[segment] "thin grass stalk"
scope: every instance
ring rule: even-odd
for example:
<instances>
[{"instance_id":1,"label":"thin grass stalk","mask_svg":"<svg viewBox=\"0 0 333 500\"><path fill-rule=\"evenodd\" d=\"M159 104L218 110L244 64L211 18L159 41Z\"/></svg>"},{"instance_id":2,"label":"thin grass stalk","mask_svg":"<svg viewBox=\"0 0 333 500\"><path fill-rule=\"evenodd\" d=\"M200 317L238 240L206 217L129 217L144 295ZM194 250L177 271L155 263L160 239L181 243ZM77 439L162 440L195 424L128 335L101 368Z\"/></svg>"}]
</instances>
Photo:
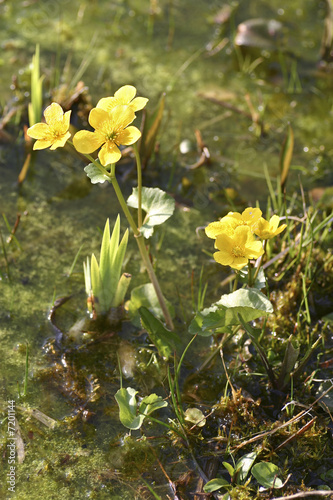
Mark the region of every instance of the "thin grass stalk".
<instances>
[{"instance_id":1,"label":"thin grass stalk","mask_svg":"<svg viewBox=\"0 0 333 500\"><path fill-rule=\"evenodd\" d=\"M142 171L141 160L137 145L138 144L134 144L133 147L134 152L136 160L137 168L137 177L138 187L137 185L138 193L138 228L142 228Z\"/></svg>"}]
</instances>

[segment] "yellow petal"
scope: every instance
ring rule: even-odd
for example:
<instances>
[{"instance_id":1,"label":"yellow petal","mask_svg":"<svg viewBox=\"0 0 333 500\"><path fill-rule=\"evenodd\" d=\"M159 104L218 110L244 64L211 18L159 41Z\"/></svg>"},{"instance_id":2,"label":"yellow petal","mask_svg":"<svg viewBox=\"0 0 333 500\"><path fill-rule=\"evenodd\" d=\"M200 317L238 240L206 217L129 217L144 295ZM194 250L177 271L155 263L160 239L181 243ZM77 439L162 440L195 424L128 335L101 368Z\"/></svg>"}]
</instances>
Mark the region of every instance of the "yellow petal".
<instances>
[{"instance_id":1,"label":"yellow petal","mask_svg":"<svg viewBox=\"0 0 333 500\"><path fill-rule=\"evenodd\" d=\"M233 240L235 244L243 246L247 242L249 238L253 238L250 229L247 225L243 225L235 228L234 234L233 236Z\"/></svg>"},{"instance_id":2,"label":"yellow petal","mask_svg":"<svg viewBox=\"0 0 333 500\"><path fill-rule=\"evenodd\" d=\"M136 93L136 89L134 86L128 85L124 85L126 86L123 86L115 92L114 97L122 104L129 104L131 100L135 97Z\"/></svg>"},{"instance_id":3,"label":"yellow petal","mask_svg":"<svg viewBox=\"0 0 333 500\"><path fill-rule=\"evenodd\" d=\"M104 109L98 108L93 108L90 112L88 120L90 124L94 129L98 129L103 127L103 125L109 121L109 114Z\"/></svg>"},{"instance_id":4,"label":"yellow petal","mask_svg":"<svg viewBox=\"0 0 333 500\"><path fill-rule=\"evenodd\" d=\"M245 257L236 257L232 263L228 265L231 267L235 269L240 270L248 263L248 259Z\"/></svg>"},{"instance_id":5,"label":"yellow petal","mask_svg":"<svg viewBox=\"0 0 333 500\"><path fill-rule=\"evenodd\" d=\"M85 154L89 154L93 152L99 148L105 141L99 133L87 131L82 130L76 133L73 138L73 143L76 150L81 153Z\"/></svg>"},{"instance_id":6,"label":"yellow petal","mask_svg":"<svg viewBox=\"0 0 333 500\"><path fill-rule=\"evenodd\" d=\"M214 258L216 262L220 263L222 265L230 265L233 261L233 256L229 253L225 251L221 250L222 251L215 252L213 255Z\"/></svg>"},{"instance_id":7,"label":"yellow petal","mask_svg":"<svg viewBox=\"0 0 333 500\"><path fill-rule=\"evenodd\" d=\"M49 147L53 144L53 141L48 139L41 139L36 141L33 147L34 150L38 150L45 149Z\"/></svg>"},{"instance_id":8,"label":"yellow petal","mask_svg":"<svg viewBox=\"0 0 333 500\"><path fill-rule=\"evenodd\" d=\"M69 129L70 123L71 110L65 113L62 120L62 126L64 130L64 134Z\"/></svg>"},{"instance_id":9,"label":"yellow petal","mask_svg":"<svg viewBox=\"0 0 333 500\"><path fill-rule=\"evenodd\" d=\"M270 230L272 233L275 232L278 227L280 221L280 217L277 215L273 215L270 219L269 223L270 229Z\"/></svg>"},{"instance_id":10,"label":"yellow petal","mask_svg":"<svg viewBox=\"0 0 333 500\"><path fill-rule=\"evenodd\" d=\"M141 133L139 129L134 126L129 126L118 134L117 139L117 143L123 145L129 145L133 144L141 137Z\"/></svg>"},{"instance_id":11,"label":"yellow petal","mask_svg":"<svg viewBox=\"0 0 333 500\"><path fill-rule=\"evenodd\" d=\"M239 220L240 221L242 221L242 215L240 213L236 212L229 212L226 216L221 219L222 220L226 217L228 217Z\"/></svg>"},{"instance_id":12,"label":"yellow petal","mask_svg":"<svg viewBox=\"0 0 333 500\"><path fill-rule=\"evenodd\" d=\"M114 142L110 141L108 141L101 149L98 155L100 161L103 166L106 166L110 164L115 163L121 158L121 153L120 151Z\"/></svg>"},{"instance_id":13,"label":"yellow petal","mask_svg":"<svg viewBox=\"0 0 333 500\"><path fill-rule=\"evenodd\" d=\"M242 212L242 219L247 223L250 225L254 223L261 217L262 213L262 212L259 208L255 208L249 207Z\"/></svg>"},{"instance_id":14,"label":"yellow petal","mask_svg":"<svg viewBox=\"0 0 333 500\"><path fill-rule=\"evenodd\" d=\"M253 258L255 259L262 255L264 252L264 250L260 241L253 241L251 244L246 246L245 251L246 249L246 254L248 258Z\"/></svg>"},{"instance_id":15,"label":"yellow petal","mask_svg":"<svg viewBox=\"0 0 333 500\"><path fill-rule=\"evenodd\" d=\"M133 109L128 106L124 105L119 105L112 109L110 113L109 114L110 119L113 123L114 125L114 129L123 129L127 127L135 118L135 114L133 110Z\"/></svg>"},{"instance_id":16,"label":"yellow petal","mask_svg":"<svg viewBox=\"0 0 333 500\"><path fill-rule=\"evenodd\" d=\"M149 99L141 97L136 97L135 100L134 98L130 104L131 107L135 112L140 110L143 109L146 105Z\"/></svg>"},{"instance_id":17,"label":"yellow petal","mask_svg":"<svg viewBox=\"0 0 333 500\"><path fill-rule=\"evenodd\" d=\"M28 136L34 139L42 139L46 137L49 133L49 127L47 124L43 123L38 123L32 126L33 127L28 128L27 133Z\"/></svg>"},{"instance_id":18,"label":"yellow petal","mask_svg":"<svg viewBox=\"0 0 333 500\"><path fill-rule=\"evenodd\" d=\"M57 122L62 121L64 113L62 107L57 103L53 103L45 109L44 114L45 120L47 124L52 125Z\"/></svg>"},{"instance_id":19,"label":"yellow petal","mask_svg":"<svg viewBox=\"0 0 333 500\"><path fill-rule=\"evenodd\" d=\"M234 246L234 242L232 238L230 237L225 233L221 233L217 235L215 242L215 248L217 248L221 251L227 251L230 255Z\"/></svg>"},{"instance_id":20,"label":"yellow petal","mask_svg":"<svg viewBox=\"0 0 333 500\"><path fill-rule=\"evenodd\" d=\"M119 105L119 103L117 99L113 97L107 97L99 100L96 106L96 108L100 108L109 113L115 106Z\"/></svg>"}]
</instances>

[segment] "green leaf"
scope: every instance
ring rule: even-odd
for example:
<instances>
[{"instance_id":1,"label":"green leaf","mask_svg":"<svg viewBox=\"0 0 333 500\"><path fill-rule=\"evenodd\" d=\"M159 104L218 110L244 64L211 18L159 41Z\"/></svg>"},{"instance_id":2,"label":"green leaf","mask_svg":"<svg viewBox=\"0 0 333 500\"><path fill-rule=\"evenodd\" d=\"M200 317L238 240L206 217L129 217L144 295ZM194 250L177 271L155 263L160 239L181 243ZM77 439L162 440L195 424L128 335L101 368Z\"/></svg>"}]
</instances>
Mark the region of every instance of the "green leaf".
<instances>
[{"instance_id":1,"label":"green leaf","mask_svg":"<svg viewBox=\"0 0 333 500\"><path fill-rule=\"evenodd\" d=\"M157 396L157 395L153 393L143 399L139 407L139 412L140 414L144 414L146 416L150 415L152 412L164 407L168 406L168 403L161 398L163 397Z\"/></svg>"},{"instance_id":2,"label":"green leaf","mask_svg":"<svg viewBox=\"0 0 333 500\"><path fill-rule=\"evenodd\" d=\"M87 175L90 179L92 184L103 183L106 181L110 181L110 177L103 172L104 168L100 164L100 168L95 164L99 164L98 160L96 160L96 163L92 163L88 164L84 169Z\"/></svg>"},{"instance_id":3,"label":"green leaf","mask_svg":"<svg viewBox=\"0 0 333 500\"><path fill-rule=\"evenodd\" d=\"M119 417L122 424L129 429L135 430L140 428L146 416L150 415L153 411L165 407L169 404L156 394L151 394L142 399L139 408L139 413L137 416L137 404L136 395L138 391L129 387L119 389L115 395L115 398L119 407Z\"/></svg>"},{"instance_id":4,"label":"green leaf","mask_svg":"<svg viewBox=\"0 0 333 500\"><path fill-rule=\"evenodd\" d=\"M273 311L272 304L263 293L256 289L240 289L232 293L221 296L221 299L211 306L197 313L189 326L189 333L204 336L209 336L219 327L219 331L230 332L230 326L239 324L239 320L238 315L240 315L245 322L248 322L265 315Z\"/></svg>"},{"instance_id":5,"label":"green leaf","mask_svg":"<svg viewBox=\"0 0 333 500\"><path fill-rule=\"evenodd\" d=\"M287 179L290 167L292 157L293 153L294 141L294 135L292 127L288 123L288 131L284 141L282 147L280 154L280 180L281 190L283 191L286 184Z\"/></svg>"},{"instance_id":6,"label":"green leaf","mask_svg":"<svg viewBox=\"0 0 333 500\"><path fill-rule=\"evenodd\" d=\"M278 386L281 390L289 383L291 374L295 366L295 364L299 356L300 350L297 340L294 340L291 335L288 341L287 346L285 352L284 358L282 364L278 381Z\"/></svg>"},{"instance_id":7,"label":"green leaf","mask_svg":"<svg viewBox=\"0 0 333 500\"><path fill-rule=\"evenodd\" d=\"M166 329L159 319L156 318L147 308L143 306L139 308L139 314L140 312L142 326L147 330L149 337L154 345L158 350L160 355L167 361L173 354L175 350L175 343L179 341L178 337L175 333L170 331Z\"/></svg>"},{"instance_id":8,"label":"green leaf","mask_svg":"<svg viewBox=\"0 0 333 500\"><path fill-rule=\"evenodd\" d=\"M254 283L252 284L252 288L254 288L260 290L266 287L266 279L264 271L262 267L261 267L256 278ZM248 282L248 265L247 265L239 271L238 275L240 283L241 282L247 284Z\"/></svg>"},{"instance_id":9,"label":"green leaf","mask_svg":"<svg viewBox=\"0 0 333 500\"><path fill-rule=\"evenodd\" d=\"M145 415L136 415L137 406L136 395L138 391L132 388L128 387L119 389L115 395L115 398L119 407L119 417L122 424L129 429L134 430L139 429L144 421Z\"/></svg>"},{"instance_id":10,"label":"green leaf","mask_svg":"<svg viewBox=\"0 0 333 500\"><path fill-rule=\"evenodd\" d=\"M112 297L112 291L110 288L111 273L110 256L110 228L109 219L107 219L104 229L103 234L100 253L100 258L99 265L100 273L103 289L105 296L105 302L108 303Z\"/></svg>"},{"instance_id":11,"label":"green leaf","mask_svg":"<svg viewBox=\"0 0 333 500\"><path fill-rule=\"evenodd\" d=\"M234 474L235 470L233 466L227 462L223 462L224 467L227 469L230 475L231 479L233 479Z\"/></svg>"},{"instance_id":12,"label":"green leaf","mask_svg":"<svg viewBox=\"0 0 333 500\"><path fill-rule=\"evenodd\" d=\"M210 493L218 490L221 488L226 487L230 487L230 485L225 479L221 478L216 478L209 481L204 485L203 490L206 493Z\"/></svg>"},{"instance_id":13,"label":"green leaf","mask_svg":"<svg viewBox=\"0 0 333 500\"><path fill-rule=\"evenodd\" d=\"M267 297L261 292L255 289L240 289L230 294L223 295L217 304L226 307L225 325L232 325L239 324L238 316L236 315L240 314L245 322L251 321L269 313L273 312L273 306Z\"/></svg>"},{"instance_id":14,"label":"green leaf","mask_svg":"<svg viewBox=\"0 0 333 500\"><path fill-rule=\"evenodd\" d=\"M203 427L206 423L206 419L204 415L200 409L196 408L188 408L185 412L185 420L191 423L195 424L199 427Z\"/></svg>"},{"instance_id":15,"label":"green leaf","mask_svg":"<svg viewBox=\"0 0 333 500\"><path fill-rule=\"evenodd\" d=\"M91 283L95 300L95 304L97 311L104 311L105 303L103 290L101 278L99 270L99 266L96 258L94 254L92 254L91 259Z\"/></svg>"},{"instance_id":16,"label":"green leaf","mask_svg":"<svg viewBox=\"0 0 333 500\"><path fill-rule=\"evenodd\" d=\"M115 307L122 302L127 288L124 288L126 280L128 285L130 280L123 279L122 288L120 288L119 283L124 258L127 246L128 238L128 231L127 229L119 245L120 225L120 218L118 214L111 236L110 229L109 219L107 219L104 229L100 254L100 264L98 265L96 258L92 257L91 269L92 281L92 288L94 297L98 300L97 311L105 314L111 307ZM90 269L86 266L86 273ZM88 282L86 278L86 290Z\"/></svg>"},{"instance_id":17,"label":"green leaf","mask_svg":"<svg viewBox=\"0 0 333 500\"><path fill-rule=\"evenodd\" d=\"M146 216L140 229L141 232L146 239L152 236L154 230L154 226L159 225L166 221L173 214L175 206L175 200L166 193L158 188L150 188L142 187L142 209L146 212ZM134 188L132 193L127 201L127 205L133 208L138 208L138 192L137 188Z\"/></svg>"},{"instance_id":18,"label":"green leaf","mask_svg":"<svg viewBox=\"0 0 333 500\"><path fill-rule=\"evenodd\" d=\"M279 474L279 468L275 464L268 462L259 462L258 464L254 465L251 471L252 474L259 484L265 488L280 488L284 485L281 479L276 476Z\"/></svg>"},{"instance_id":19,"label":"green leaf","mask_svg":"<svg viewBox=\"0 0 333 500\"><path fill-rule=\"evenodd\" d=\"M150 115L146 108L144 111L144 123L141 140L140 141L140 156L142 159L142 164L144 168L147 165L155 146L156 141L158 132L160 127L163 115L164 110L165 98L165 94L163 94L157 107L154 113Z\"/></svg>"},{"instance_id":20,"label":"green leaf","mask_svg":"<svg viewBox=\"0 0 333 500\"><path fill-rule=\"evenodd\" d=\"M237 484L243 484L245 481L248 474L256 459L258 455L258 452L251 452L241 457L237 462L235 468L235 472L237 472Z\"/></svg>"},{"instance_id":21,"label":"green leaf","mask_svg":"<svg viewBox=\"0 0 333 500\"><path fill-rule=\"evenodd\" d=\"M124 301L126 293L130 284L132 276L128 273L123 273L120 278L118 282L117 288L114 296L113 301L112 307L117 307L121 305Z\"/></svg>"},{"instance_id":22,"label":"green leaf","mask_svg":"<svg viewBox=\"0 0 333 500\"><path fill-rule=\"evenodd\" d=\"M139 310L142 306L147 308L153 315L163 321L164 316L162 311L154 288L152 284L148 282L148 284L141 285L135 288L131 292L131 296L130 300L126 303L126 307L129 313L132 323L136 326L140 327L140 317ZM172 317L174 313L173 308L167 300L166 303Z\"/></svg>"}]
</instances>

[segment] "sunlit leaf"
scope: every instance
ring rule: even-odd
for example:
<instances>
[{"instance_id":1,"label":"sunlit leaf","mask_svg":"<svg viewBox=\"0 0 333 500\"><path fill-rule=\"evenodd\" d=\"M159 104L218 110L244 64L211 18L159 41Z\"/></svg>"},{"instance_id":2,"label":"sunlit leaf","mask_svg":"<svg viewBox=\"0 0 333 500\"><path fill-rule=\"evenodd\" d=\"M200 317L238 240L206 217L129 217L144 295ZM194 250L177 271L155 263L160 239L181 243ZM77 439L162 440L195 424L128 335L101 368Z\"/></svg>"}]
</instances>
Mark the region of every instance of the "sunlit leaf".
<instances>
[{"instance_id":1,"label":"sunlit leaf","mask_svg":"<svg viewBox=\"0 0 333 500\"><path fill-rule=\"evenodd\" d=\"M282 488L283 484L282 480L277 476L279 473L279 468L275 464L268 462L260 462L254 465L251 471L252 474L259 484L265 488Z\"/></svg>"},{"instance_id":2,"label":"sunlit leaf","mask_svg":"<svg viewBox=\"0 0 333 500\"><path fill-rule=\"evenodd\" d=\"M92 254L91 261L91 283L93 291L93 292L96 302L97 309L102 308L100 309L104 310L105 304L103 289L102 282L99 270L99 266L96 258L94 254Z\"/></svg>"},{"instance_id":3,"label":"sunlit leaf","mask_svg":"<svg viewBox=\"0 0 333 500\"><path fill-rule=\"evenodd\" d=\"M145 416L149 416L152 412L162 408L168 406L168 405L167 401L165 401L159 396L153 393L143 399L139 407L139 412L140 414L144 414Z\"/></svg>"},{"instance_id":4,"label":"sunlit leaf","mask_svg":"<svg viewBox=\"0 0 333 500\"><path fill-rule=\"evenodd\" d=\"M185 420L198 426L199 427L203 427L206 423L206 419L204 415L200 409L196 408L188 408L185 412Z\"/></svg>"},{"instance_id":5,"label":"sunlit leaf","mask_svg":"<svg viewBox=\"0 0 333 500\"><path fill-rule=\"evenodd\" d=\"M282 148L280 154L280 180L281 190L283 191L286 184L292 158L294 145L294 136L293 129L289 123L287 134L283 143Z\"/></svg>"},{"instance_id":6,"label":"sunlit leaf","mask_svg":"<svg viewBox=\"0 0 333 500\"><path fill-rule=\"evenodd\" d=\"M134 430L139 429L144 421L145 415L137 415L137 404L136 395L138 391L132 388L128 387L119 389L115 395L115 398L118 404L119 408L119 417L122 424L129 429Z\"/></svg>"},{"instance_id":7,"label":"sunlit leaf","mask_svg":"<svg viewBox=\"0 0 333 500\"><path fill-rule=\"evenodd\" d=\"M140 230L144 237L148 238L152 236L154 230L154 226L159 225L166 221L173 214L175 206L175 200L166 193L158 188L150 188L142 187L142 208L146 213L146 215ZM128 206L134 208L138 208L138 191L135 187L132 194L127 201Z\"/></svg>"},{"instance_id":8,"label":"sunlit leaf","mask_svg":"<svg viewBox=\"0 0 333 500\"><path fill-rule=\"evenodd\" d=\"M226 487L230 487L230 485L225 479L221 478L216 478L209 481L204 485L203 490L206 493L210 493L218 490L221 488Z\"/></svg>"},{"instance_id":9,"label":"sunlit leaf","mask_svg":"<svg viewBox=\"0 0 333 500\"><path fill-rule=\"evenodd\" d=\"M167 406L167 402L155 394L151 394L143 399L140 404L139 409L137 409L137 402L136 397L137 391L134 389L129 387L119 389L115 395L115 398L119 407L119 417L122 424L129 429L134 430L139 429L142 425L144 419L154 411Z\"/></svg>"},{"instance_id":10,"label":"sunlit leaf","mask_svg":"<svg viewBox=\"0 0 333 500\"><path fill-rule=\"evenodd\" d=\"M251 452L241 457L237 462L235 468L235 472L237 472L237 483L242 485L245 481L249 472L255 461L258 455L258 452L254 451L256 452Z\"/></svg>"},{"instance_id":11,"label":"sunlit leaf","mask_svg":"<svg viewBox=\"0 0 333 500\"><path fill-rule=\"evenodd\" d=\"M230 475L231 479L233 479L234 474L235 470L233 466L227 462L224 461L223 464L224 466L228 471Z\"/></svg>"},{"instance_id":12,"label":"sunlit leaf","mask_svg":"<svg viewBox=\"0 0 333 500\"><path fill-rule=\"evenodd\" d=\"M209 336L217 328L221 331L228 332L230 326L239 324L239 314L246 323L274 311L271 303L265 295L256 289L240 289L232 293L223 295L221 299L210 307L198 312L192 321L189 327L189 333L204 336Z\"/></svg>"},{"instance_id":13,"label":"sunlit leaf","mask_svg":"<svg viewBox=\"0 0 333 500\"><path fill-rule=\"evenodd\" d=\"M103 183L106 181L110 181L110 179L107 175L103 173L102 168L98 168L97 164L91 163L84 168L84 170L90 179L92 184Z\"/></svg>"}]
</instances>

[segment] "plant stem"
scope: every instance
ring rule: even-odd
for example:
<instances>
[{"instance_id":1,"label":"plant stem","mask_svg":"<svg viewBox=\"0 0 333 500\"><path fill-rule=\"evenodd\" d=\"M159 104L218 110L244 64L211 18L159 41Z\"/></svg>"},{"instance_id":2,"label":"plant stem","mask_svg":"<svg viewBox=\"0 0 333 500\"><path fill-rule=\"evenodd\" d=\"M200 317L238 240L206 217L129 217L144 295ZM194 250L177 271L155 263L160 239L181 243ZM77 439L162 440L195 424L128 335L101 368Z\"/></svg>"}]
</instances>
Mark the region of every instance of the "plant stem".
<instances>
[{"instance_id":1,"label":"plant stem","mask_svg":"<svg viewBox=\"0 0 333 500\"><path fill-rule=\"evenodd\" d=\"M256 264L256 268L255 273L252 279L253 283L254 284L257 277L262 264L264 255L265 255L267 243L267 240L264 240L263 242L263 246L264 252L257 261Z\"/></svg>"},{"instance_id":2,"label":"plant stem","mask_svg":"<svg viewBox=\"0 0 333 500\"><path fill-rule=\"evenodd\" d=\"M172 330L174 330L174 327L171 316L167 307L158 281L151 262L146 248L144 240L142 235L140 234L136 239L140 252L142 258L146 267L150 280L153 285L163 313L167 326Z\"/></svg>"},{"instance_id":3,"label":"plant stem","mask_svg":"<svg viewBox=\"0 0 333 500\"><path fill-rule=\"evenodd\" d=\"M173 331L174 327L171 316L167 307L158 281L151 262L147 251L143 237L136 225L123 196L115 175L115 164L111 164L110 180L116 193L118 200L129 223L134 233L142 259L144 263L149 276L150 280L153 285L160 305L167 325Z\"/></svg>"},{"instance_id":4,"label":"plant stem","mask_svg":"<svg viewBox=\"0 0 333 500\"><path fill-rule=\"evenodd\" d=\"M134 143L133 148L135 155L137 167L137 171L138 191L138 228L141 228L142 224L142 173L141 160L139 152L137 146L138 145Z\"/></svg>"},{"instance_id":5,"label":"plant stem","mask_svg":"<svg viewBox=\"0 0 333 500\"><path fill-rule=\"evenodd\" d=\"M124 198L117 180L115 174L115 164L111 164L110 179L110 181L112 184L122 209L132 229L135 237L138 238L141 236L140 232L136 225L134 220L131 214Z\"/></svg>"}]
</instances>

